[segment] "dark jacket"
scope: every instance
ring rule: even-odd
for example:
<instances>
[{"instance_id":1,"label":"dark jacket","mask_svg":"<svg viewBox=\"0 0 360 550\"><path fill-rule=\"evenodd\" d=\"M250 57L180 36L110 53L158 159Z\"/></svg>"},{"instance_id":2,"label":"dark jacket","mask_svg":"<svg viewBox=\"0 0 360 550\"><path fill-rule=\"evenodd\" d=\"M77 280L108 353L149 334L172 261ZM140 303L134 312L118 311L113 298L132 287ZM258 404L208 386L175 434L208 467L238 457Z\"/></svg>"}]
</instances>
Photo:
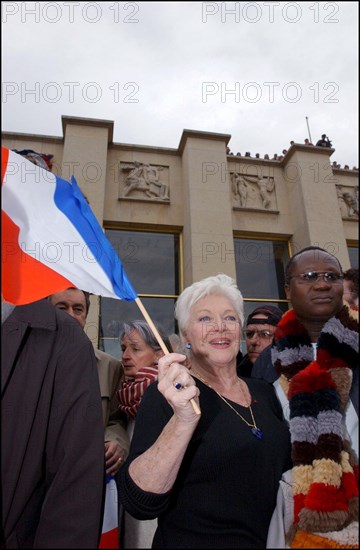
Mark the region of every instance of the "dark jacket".
<instances>
[{"instance_id":1,"label":"dark jacket","mask_svg":"<svg viewBox=\"0 0 360 550\"><path fill-rule=\"evenodd\" d=\"M55 308L45 300L16 307L2 326L2 415L1 438L2 516L2 544L9 548L97 548L100 535L103 506L104 468L104 436L100 393L96 362L92 344L78 323L67 314Z\"/></svg>"},{"instance_id":2,"label":"dark jacket","mask_svg":"<svg viewBox=\"0 0 360 550\"><path fill-rule=\"evenodd\" d=\"M278 377L275 369L272 362L271 357L271 353L272 343L262 351L254 363L251 375L254 378L258 378L266 380L268 382L272 383L276 381Z\"/></svg>"},{"instance_id":3,"label":"dark jacket","mask_svg":"<svg viewBox=\"0 0 360 550\"><path fill-rule=\"evenodd\" d=\"M237 361L237 372L238 376L244 377L248 377L252 376L252 372L253 364L249 358L247 354L243 357L242 357L240 361Z\"/></svg>"}]
</instances>

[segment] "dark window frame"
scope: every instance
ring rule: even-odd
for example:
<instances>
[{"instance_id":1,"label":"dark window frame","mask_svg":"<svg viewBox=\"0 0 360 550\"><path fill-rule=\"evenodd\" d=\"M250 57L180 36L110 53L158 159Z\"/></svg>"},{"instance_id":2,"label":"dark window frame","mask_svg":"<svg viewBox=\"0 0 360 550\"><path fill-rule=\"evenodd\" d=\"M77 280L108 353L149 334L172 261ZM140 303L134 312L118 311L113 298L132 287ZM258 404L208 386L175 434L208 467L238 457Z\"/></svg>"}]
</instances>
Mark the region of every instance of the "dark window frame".
<instances>
[{"instance_id":1,"label":"dark window frame","mask_svg":"<svg viewBox=\"0 0 360 550\"><path fill-rule=\"evenodd\" d=\"M142 292L134 283L129 265L118 247L114 246L118 253L128 277L150 317L155 323L159 323L168 332L175 332L177 328L173 314L175 302L183 287L183 246L182 231L178 228L163 228L159 229L140 226L135 228L134 227L105 224L105 233L111 242L111 232L119 232L126 235L145 234L151 239L157 235L171 235L174 239L174 248L173 283L174 293ZM98 338L99 348L117 357L121 355L120 345L117 338L122 322L132 319L145 319L136 302L119 301L114 299L101 297L99 307L99 327ZM109 328L109 321L105 318L113 316L112 326ZM140 274L147 269L144 265L140 270ZM161 320L157 317L162 310Z\"/></svg>"}]
</instances>

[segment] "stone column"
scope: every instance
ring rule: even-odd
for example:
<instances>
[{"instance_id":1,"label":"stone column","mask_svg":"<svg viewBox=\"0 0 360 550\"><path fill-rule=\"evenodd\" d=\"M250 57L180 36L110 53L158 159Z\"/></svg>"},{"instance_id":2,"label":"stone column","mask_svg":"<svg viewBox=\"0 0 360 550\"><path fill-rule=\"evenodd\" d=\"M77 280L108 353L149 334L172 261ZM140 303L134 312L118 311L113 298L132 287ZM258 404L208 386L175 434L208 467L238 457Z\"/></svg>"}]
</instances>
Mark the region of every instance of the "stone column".
<instances>
[{"instance_id":1,"label":"stone column","mask_svg":"<svg viewBox=\"0 0 360 550\"><path fill-rule=\"evenodd\" d=\"M232 224L232 210L230 188L227 171L226 146L231 136L223 134L184 130L179 147L179 151L182 156L184 202L184 257L185 287L194 282L208 276L223 272L236 279L236 272Z\"/></svg>"},{"instance_id":2,"label":"stone column","mask_svg":"<svg viewBox=\"0 0 360 550\"><path fill-rule=\"evenodd\" d=\"M293 254L308 245L319 246L336 256L344 267L349 264L349 260L346 240L344 234L343 223L337 197L336 188L337 178L333 173L329 158L335 150L331 148L311 146L296 144L291 147L288 153L285 166L283 167L285 180L287 184L290 209L293 226L292 248Z\"/></svg>"},{"instance_id":3,"label":"stone column","mask_svg":"<svg viewBox=\"0 0 360 550\"><path fill-rule=\"evenodd\" d=\"M107 161L108 143L113 141L113 121L98 120L76 117L62 117L62 121L64 137L64 144L62 164L62 177L68 181L73 175L91 207L101 226L103 225L103 219ZM95 346L98 342L99 297L92 295L90 309L85 330Z\"/></svg>"}]
</instances>

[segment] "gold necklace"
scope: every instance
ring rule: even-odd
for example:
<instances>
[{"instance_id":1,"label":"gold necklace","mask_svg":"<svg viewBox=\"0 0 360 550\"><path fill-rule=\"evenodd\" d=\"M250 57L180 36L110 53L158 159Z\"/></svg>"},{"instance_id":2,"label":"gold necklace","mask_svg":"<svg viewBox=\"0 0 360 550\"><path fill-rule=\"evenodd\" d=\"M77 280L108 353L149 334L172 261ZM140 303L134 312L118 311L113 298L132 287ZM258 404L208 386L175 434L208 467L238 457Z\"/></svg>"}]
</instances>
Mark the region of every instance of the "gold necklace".
<instances>
[{"instance_id":1,"label":"gold necklace","mask_svg":"<svg viewBox=\"0 0 360 550\"><path fill-rule=\"evenodd\" d=\"M260 440L262 439L263 433L261 429L257 427L252 410L251 402L248 407L249 408L252 420L252 424L247 421L227 400L224 396L223 396L216 390L197 373L193 372L194 375L198 377L201 381L216 393L229 407L251 430L251 433Z\"/></svg>"}]
</instances>

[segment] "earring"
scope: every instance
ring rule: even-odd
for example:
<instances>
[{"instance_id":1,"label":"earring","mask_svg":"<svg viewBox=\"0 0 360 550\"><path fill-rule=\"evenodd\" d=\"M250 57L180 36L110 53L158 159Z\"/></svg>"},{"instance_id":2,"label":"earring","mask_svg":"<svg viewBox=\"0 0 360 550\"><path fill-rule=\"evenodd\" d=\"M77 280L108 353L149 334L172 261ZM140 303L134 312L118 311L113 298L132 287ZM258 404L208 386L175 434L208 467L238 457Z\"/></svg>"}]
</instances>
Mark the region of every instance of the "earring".
<instances>
[{"instance_id":1,"label":"earring","mask_svg":"<svg viewBox=\"0 0 360 550\"><path fill-rule=\"evenodd\" d=\"M187 348L185 349L191 349L191 344L190 343L186 343L185 347Z\"/></svg>"}]
</instances>

